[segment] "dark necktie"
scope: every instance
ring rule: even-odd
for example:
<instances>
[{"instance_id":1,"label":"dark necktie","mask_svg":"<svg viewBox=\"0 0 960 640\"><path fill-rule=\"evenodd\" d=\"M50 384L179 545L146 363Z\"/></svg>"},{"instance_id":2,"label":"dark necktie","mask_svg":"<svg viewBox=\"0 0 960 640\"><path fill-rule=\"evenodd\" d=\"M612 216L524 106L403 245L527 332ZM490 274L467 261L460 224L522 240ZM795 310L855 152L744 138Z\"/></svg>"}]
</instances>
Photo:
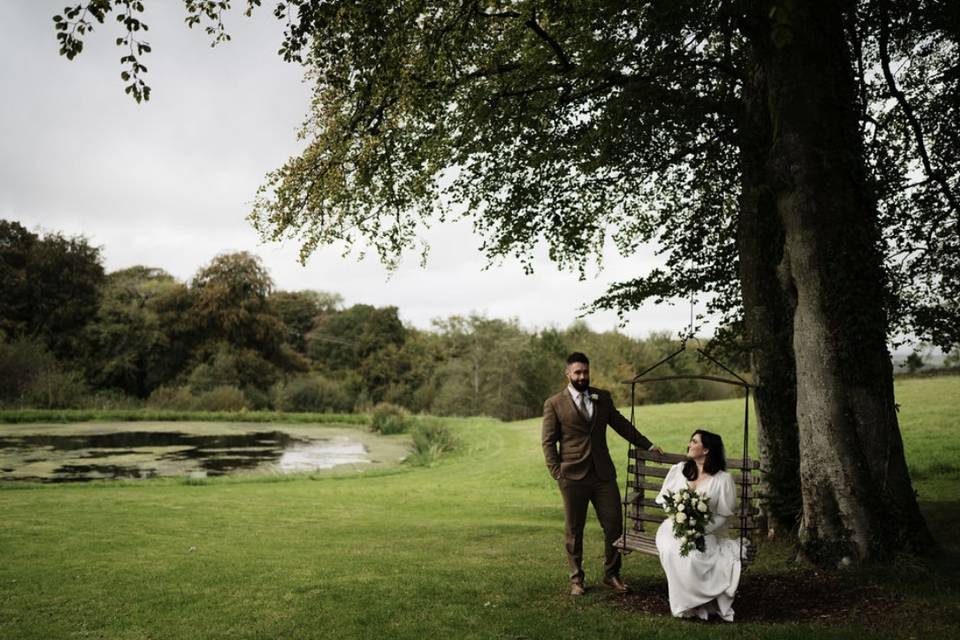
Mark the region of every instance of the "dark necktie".
<instances>
[{"instance_id":1,"label":"dark necktie","mask_svg":"<svg viewBox=\"0 0 960 640\"><path fill-rule=\"evenodd\" d=\"M589 412L587 408L586 401L586 393L580 393L579 398L579 404L578 408L583 418L588 422L590 422L590 417Z\"/></svg>"}]
</instances>

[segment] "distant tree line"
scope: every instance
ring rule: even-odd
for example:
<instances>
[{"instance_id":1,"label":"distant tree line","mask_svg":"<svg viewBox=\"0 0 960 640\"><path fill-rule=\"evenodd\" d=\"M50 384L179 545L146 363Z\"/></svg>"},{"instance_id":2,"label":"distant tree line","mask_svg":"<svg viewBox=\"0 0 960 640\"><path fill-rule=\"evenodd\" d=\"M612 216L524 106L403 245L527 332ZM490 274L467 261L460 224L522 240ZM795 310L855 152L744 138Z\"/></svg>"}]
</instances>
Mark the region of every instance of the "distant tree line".
<instances>
[{"instance_id":1,"label":"distant tree line","mask_svg":"<svg viewBox=\"0 0 960 640\"><path fill-rule=\"evenodd\" d=\"M619 404L629 403L629 386L620 384L641 366L655 362L677 345L669 333L656 333L641 341L618 332L597 333L579 320L564 329L525 330L517 321L470 315L436 320L429 331L403 324L395 306L345 305L340 294L316 291L279 291L258 258L246 252L219 255L199 270L190 282L180 282L161 268L137 266L106 273L99 250L82 237L33 233L16 222L0 221L0 405L10 407L148 406L175 409L317 411L359 411L379 403L392 403L413 412L443 415L487 415L509 420L539 415L544 398L564 385L562 370L567 352L581 349L592 357L594 385L610 388ZM731 390L701 381L675 381L637 389L640 404L728 397ZM671 373L687 372L694 362L683 358L671 365Z\"/></svg>"}]
</instances>

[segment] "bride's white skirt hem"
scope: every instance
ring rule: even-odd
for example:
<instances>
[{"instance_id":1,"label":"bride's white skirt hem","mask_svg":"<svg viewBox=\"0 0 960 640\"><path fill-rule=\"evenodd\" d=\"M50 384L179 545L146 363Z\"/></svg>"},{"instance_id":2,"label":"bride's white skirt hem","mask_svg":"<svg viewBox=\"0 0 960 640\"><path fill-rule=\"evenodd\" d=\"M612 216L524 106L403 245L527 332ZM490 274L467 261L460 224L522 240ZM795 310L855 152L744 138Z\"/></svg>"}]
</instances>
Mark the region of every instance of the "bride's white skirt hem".
<instances>
[{"instance_id":1,"label":"bride's white skirt hem","mask_svg":"<svg viewBox=\"0 0 960 640\"><path fill-rule=\"evenodd\" d=\"M723 598L722 596L717 599L698 606L683 610L679 612L673 612L674 617L681 618L696 618L707 621L710 615L716 615L727 622L733 622L735 613L732 607L732 597ZM725 603L720 601L725 599Z\"/></svg>"},{"instance_id":2,"label":"bride's white skirt hem","mask_svg":"<svg viewBox=\"0 0 960 640\"><path fill-rule=\"evenodd\" d=\"M694 551L684 558L680 557L676 540L666 527L662 527L657 540L660 550L661 562L667 575L672 616L679 618L698 618L706 621L710 615L715 615L728 622L734 622L733 602L738 586L742 568L739 540L717 539L712 535L708 536L706 553Z\"/></svg>"}]
</instances>

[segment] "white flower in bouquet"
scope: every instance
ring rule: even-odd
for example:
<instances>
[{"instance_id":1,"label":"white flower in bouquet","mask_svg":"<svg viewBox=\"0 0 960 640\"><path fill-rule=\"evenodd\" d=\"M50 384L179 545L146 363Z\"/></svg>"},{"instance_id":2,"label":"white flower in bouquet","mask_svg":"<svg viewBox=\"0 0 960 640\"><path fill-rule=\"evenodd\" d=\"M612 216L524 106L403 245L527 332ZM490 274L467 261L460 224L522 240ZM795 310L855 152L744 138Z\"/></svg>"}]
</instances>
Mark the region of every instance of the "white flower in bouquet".
<instances>
[{"instance_id":1,"label":"white flower in bouquet","mask_svg":"<svg viewBox=\"0 0 960 640\"><path fill-rule=\"evenodd\" d=\"M692 550L704 551L705 547L705 528L710 519L709 506L709 497L694 491L683 490L675 492L664 492L664 509L672 523L673 536L680 541L680 556L686 556Z\"/></svg>"}]
</instances>

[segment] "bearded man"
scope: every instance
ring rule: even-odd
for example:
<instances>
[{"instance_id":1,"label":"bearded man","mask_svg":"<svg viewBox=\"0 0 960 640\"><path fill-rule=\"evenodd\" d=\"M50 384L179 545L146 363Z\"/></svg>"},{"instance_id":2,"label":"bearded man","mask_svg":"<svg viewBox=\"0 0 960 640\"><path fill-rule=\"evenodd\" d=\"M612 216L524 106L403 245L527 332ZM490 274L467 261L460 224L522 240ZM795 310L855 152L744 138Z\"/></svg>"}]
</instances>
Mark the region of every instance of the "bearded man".
<instances>
[{"instance_id":1,"label":"bearded man","mask_svg":"<svg viewBox=\"0 0 960 640\"><path fill-rule=\"evenodd\" d=\"M609 392L589 386L589 359L582 353L576 352L569 355L565 369L568 387L545 401L542 431L542 445L547 468L550 474L558 483L564 506L565 524L565 546L571 584L571 595L580 596L585 591L582 544L588 504L592 503L603 531L605 556L603 584L620 593L628 592L629 588L620 577L621 557L614 545L622 534L623 525L621 497L616 479L616 471L606 443L606 429L608 425L634 446L662 453L625 418L614 406Z\"/></svg>"}]
</instances>

